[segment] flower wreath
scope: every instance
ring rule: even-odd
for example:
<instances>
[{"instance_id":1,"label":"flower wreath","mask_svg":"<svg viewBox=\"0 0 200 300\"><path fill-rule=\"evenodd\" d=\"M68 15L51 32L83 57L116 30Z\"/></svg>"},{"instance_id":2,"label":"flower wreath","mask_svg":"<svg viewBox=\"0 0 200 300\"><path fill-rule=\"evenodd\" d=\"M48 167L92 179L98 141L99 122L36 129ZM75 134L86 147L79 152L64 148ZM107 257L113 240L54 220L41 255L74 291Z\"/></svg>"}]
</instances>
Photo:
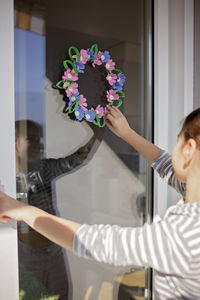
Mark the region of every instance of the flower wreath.
<instances>
[{"instance_id":1,"label":"flower wreath","mask_svg":"<svg viewBox=\"0 0 200 300\"><path fill-rule=\"evenodd\" d=\"M122 89L123 85L125 81L125 77L120 69L115 69L115 62L111 59L108 51L100 52L96 43L89 48L87 50L83 49L79 51L76 47L72 46L70 47L68 52L69 54L70 60L65 60L63 63L65 70L61 80L57 82L56 87L60 89L64 89L66 94L69 99L68 104L67 102L62 112L70 114L73 112L77 120L81 121L84 119L89 122L91 122L100 127L104 127L106 123L105 118L105 114L107 111L106 107L99 105L95 108L95 107L88 108L87 101L83 94L79 94L78 87L78 73L84 73L85 65L88 61L94 67L104 64L106 69L107 73L106 79L111 87L112 88L106 91L107 105L112 106L120 107L122 103L122 98L126 97ZM76 54L72 55L72 50Z\"/></svg>"}]
</instances>

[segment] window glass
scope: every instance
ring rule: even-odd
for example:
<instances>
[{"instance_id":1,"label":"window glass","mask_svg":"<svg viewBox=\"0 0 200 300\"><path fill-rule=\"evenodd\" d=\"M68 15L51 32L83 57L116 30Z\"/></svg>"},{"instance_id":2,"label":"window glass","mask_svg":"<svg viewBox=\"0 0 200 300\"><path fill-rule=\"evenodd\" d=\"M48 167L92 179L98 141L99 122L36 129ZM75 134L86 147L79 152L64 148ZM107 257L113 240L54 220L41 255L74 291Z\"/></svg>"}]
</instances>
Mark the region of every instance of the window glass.
<instances>
[{"instance_id":1,"label":"window glass","mask_svg":"<svg viewBox=\"0 0 200 300\"><path fill-rule=\"evenodd\" d=\"M17 196L19 200L41 208L50 213L82 223L93 224L117 224L121 226L141 226L149 217L147 212L151 202L147 169L144 161L133 148L115 136L106 126L102 128L84 120L80 122L70 115L63 112L66 98L60 90L55 88L58 81L62 79L63 61L67 59L69 47L74 46L79 50L87 49L96 43L101 51L109 51L110 56L126 77L123 88L125 98L120 109L126 117L131 127L145 137L145 127L151 117L147 115L145 99L152 100L146 89L145 72L150 64L146 57L148 38L145 31L146 18L146 1L140 0L117 2L113 0L109 1L93 2L88 0L72 2L64 1L23 1L15 0L15 101L16 133L16 170ZM105 299L145 299L145 290L147 274L145 270L134 267L117 267L80 258L53 243L22 222L18 222L19 281L20 299ZM108 83L105 78L107 74L102 66L91 67L87 65L83 73L79 77L79 91L87 99L88 107L101 105L105 106Z\"/></svg>"}]
</instances>

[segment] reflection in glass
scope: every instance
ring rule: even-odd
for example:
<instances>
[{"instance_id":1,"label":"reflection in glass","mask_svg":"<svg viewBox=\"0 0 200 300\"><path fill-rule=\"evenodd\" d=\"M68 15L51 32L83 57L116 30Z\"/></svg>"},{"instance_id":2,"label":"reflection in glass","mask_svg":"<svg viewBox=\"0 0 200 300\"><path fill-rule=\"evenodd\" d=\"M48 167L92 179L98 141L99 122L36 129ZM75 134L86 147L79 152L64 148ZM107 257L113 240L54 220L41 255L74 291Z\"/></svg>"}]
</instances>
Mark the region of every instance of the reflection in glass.
<instances>
[{"instance_id":1,"label":"reflection in glass","mask_svg":"<svg viewBox=\"0 0 200 300\"><path fill-rule=\"evenodd\" d=\"M15 76L16 130L16 163L17 193L18 199L39 207L51 213L83 223L107 223L125 226L140 226L146 221L146 203L151 200L146 197L146 166L140 156L129 146L115 136L109 130L92 126L84 121L80 123L71 119L68 115L61 113L64 106L63 94L51 87L57 82L62 71L61 63L66 57L66 51L72 44L79 49L86 49L96 42L100 50L108 50L116 64L126 76L125 92L126 97L121 108L131 125L139 134L144 135L145 114L144 89L144 12L145 8L143 0L126 1L117 4L114 0L107 2L103 0L97 10L96 6L88 1L77 1L72 13L69 2L62 0L58 2L35 0L31 1L15 0ZM144 269L128 268L119 268L81 259L54 244L21 222L18 226L20 295L21 299L47 299L51 297L58 299L88 300L107 299L121 300L130 299L144 299L145 278L146 274ZM94 71L88 68L79 81L80 91L87 99L89 105L103 104L105 97L105 81L101 78L106 76L100 68Z\"/></svg>"},{"instance_id":2,"label":"reflection in glass","mask_svg":"<svg viewBox=\"0 0 200 300\"><path fill-rule=\"evenodd\" d=\"M79 149L74 153L65 157L57 159L45 159L43 156L43 146L41 142L42 134L42 129L40 125L30 120L21 120L15 122L16 142L16 170L17 196L20 201L28 203L55 215L59 214L56 206L55 199L52 195L52 181L57 177L69 172L83 164L88 156L97 136L93 136L87 144ZM19 254L19 260L21 271L28 272L45 287L47 291L53 295L60 295L59 299L68 299L70 279L70 272L67 258L62 249L35 231L23 222L18 222L18 236L19 242L18 246ZM24 286L24 276L20 287L27 292Z\"/></svg>"}]
</instances>

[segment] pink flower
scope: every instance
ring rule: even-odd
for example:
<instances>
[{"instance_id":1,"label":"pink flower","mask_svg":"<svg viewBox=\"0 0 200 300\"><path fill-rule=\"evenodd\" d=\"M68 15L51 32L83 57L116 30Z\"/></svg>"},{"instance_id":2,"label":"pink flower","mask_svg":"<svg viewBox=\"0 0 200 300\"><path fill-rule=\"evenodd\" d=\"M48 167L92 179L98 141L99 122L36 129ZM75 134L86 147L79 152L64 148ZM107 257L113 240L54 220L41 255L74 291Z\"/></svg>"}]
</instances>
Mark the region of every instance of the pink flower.
<instances>
[{"instance_id":1,"label":"pink flower","mask_svg":"<svg viewBox=\"0 0 200 300\"><path fill-rule=\"evenodd\" d=\"M80 52L80 62L84 64L88 61L89 57L88 53L87 55L87 50L82 49Z\"/></svg>"},{"instance_id":2,"label":"pink flower","mask_svg":"<svg viewBox=\"0 0 200 300\"><path fill-rule=\"evenodd\" d=\"M106 115L109 111L109 110L106 106L105 108L105 113Z\"/></svg>"},{"instance_id":3,"label":"pink flower","mask_svg":"<svg viewBox=\"0 0 200 300\"><path fill-rule=\"evenodd\" d=\"M101 53L99 50L98 54L97 54L95 59L93 63L92 64L93 67L95 67L95 63L97 65L101 65L102 64L101 57Z\"/></svg>"},{"instance_id":4,"label":"pink flower","mask_svg":"<svg viewBox=\"0 0 200 300\"><path fill-rule=\"evenodd\" d=\"M68 69L63 73L65 74L61 77L66 80L77 81L78 79L78 75L74 73L74 72L69 69Z\"/></svg>"},{"instance_id":5,"label":"pink flower","mask_svg":"<svg viewBox=\"0 0 200 300\"><path fill-rule=\"evenodd\" d=\"M111 59L107 61L105 66L107 70L111 70L110 71L114 69L115 67L115 62L111 61L113 60Z\"/></svg>"},{"instance_id":6,"label":"pink flower","mask_svg":"<svg viewBox=\"0 0 200 300\"><path fill-rule=\"evenodd\" d=\"M104 112L104 108L102 106L98 105L95 110L95 111L98 115L99 119L100 118L103 116Z\"/></svg>"},{"instance_id":7,"label":"pink flower","mask_svg":"<svg viewBox=\"0 0 200 300\"><path fill-rule=\"evenodd\" d=\"M84 97L81 93L80 95L80 100L79 105L84 111L87 110L87 101L85 97L84 99Z\"/></svg>"},{"instance_id":8,"label":"pink flower","mask_svg":"<svg viewBox=\"0 0 200 300\"><path fill-rule=\"evenodd\" d=\"M117 75L111 73L109 74L108 74L106 78L111 86L112 85L115 83L116 83Z\"/></svg>"},{"instance_id":9,"label":"pink flower","mask_svg":"<svg viewBox=\"0 0 200 300\"><path fill-rule=\"evenodd\" d=\"M113 90L111 88L108 92L107 90L107 96L108 102L113 102L111 101L118 100L119 99L119 95Z\"/></svg>"},{"instance_id":10,"label":"pink flower","mask_svg":"<svg viewBox=\"0 0 200 300\"><path fill-rule=\"evenodd\" d=\"M65 91L68 97L69 97L73 94L76 94L78 91L77 87L78 89L78 84L76 83L72 83L70 86L69 85Z\"/></svg>"}]
</instances>

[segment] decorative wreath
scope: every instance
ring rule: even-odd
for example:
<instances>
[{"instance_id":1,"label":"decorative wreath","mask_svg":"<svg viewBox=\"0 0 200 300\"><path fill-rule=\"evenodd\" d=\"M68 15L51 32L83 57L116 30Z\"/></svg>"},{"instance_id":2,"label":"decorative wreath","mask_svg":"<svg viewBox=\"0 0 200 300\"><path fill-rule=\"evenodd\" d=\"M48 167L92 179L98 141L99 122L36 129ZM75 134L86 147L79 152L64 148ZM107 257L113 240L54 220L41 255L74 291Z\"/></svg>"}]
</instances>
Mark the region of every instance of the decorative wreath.
<instances>
[{"instance_id":1,"label":"decorative wreath","mask_svg":"<svg viewBox=\"0 0 200 300\"><path fill-rule=\"evenodd\" d=\"M89 122L91 122L100 127L104 127L106 123L105 118L105 114L107 111L106 105L120 107L122 103L122 98L126 97L122 89L125 81L125 77L121 70L115 68L115 62L111 59L108 51L99 51L96 43L89 48L87 50L83 49L79 51L75 46L71 46L68 51L70 60L65 60L63 63L65 70L61 80L57 82L56 87L60 89L64 89L66 94L69 99L64 108L62 112L70 114L74 113L76 119L80 121L84 119ZM111 87L106 93L107 102L105 107L99 104L97 107L88 108L87 100L84 95L79 93L78 88L78 78L79 73L84 73L86 63L90 63L93 68L100 65L104 64L107 74L106 79Z\"/></svg>"}]
</instances>

